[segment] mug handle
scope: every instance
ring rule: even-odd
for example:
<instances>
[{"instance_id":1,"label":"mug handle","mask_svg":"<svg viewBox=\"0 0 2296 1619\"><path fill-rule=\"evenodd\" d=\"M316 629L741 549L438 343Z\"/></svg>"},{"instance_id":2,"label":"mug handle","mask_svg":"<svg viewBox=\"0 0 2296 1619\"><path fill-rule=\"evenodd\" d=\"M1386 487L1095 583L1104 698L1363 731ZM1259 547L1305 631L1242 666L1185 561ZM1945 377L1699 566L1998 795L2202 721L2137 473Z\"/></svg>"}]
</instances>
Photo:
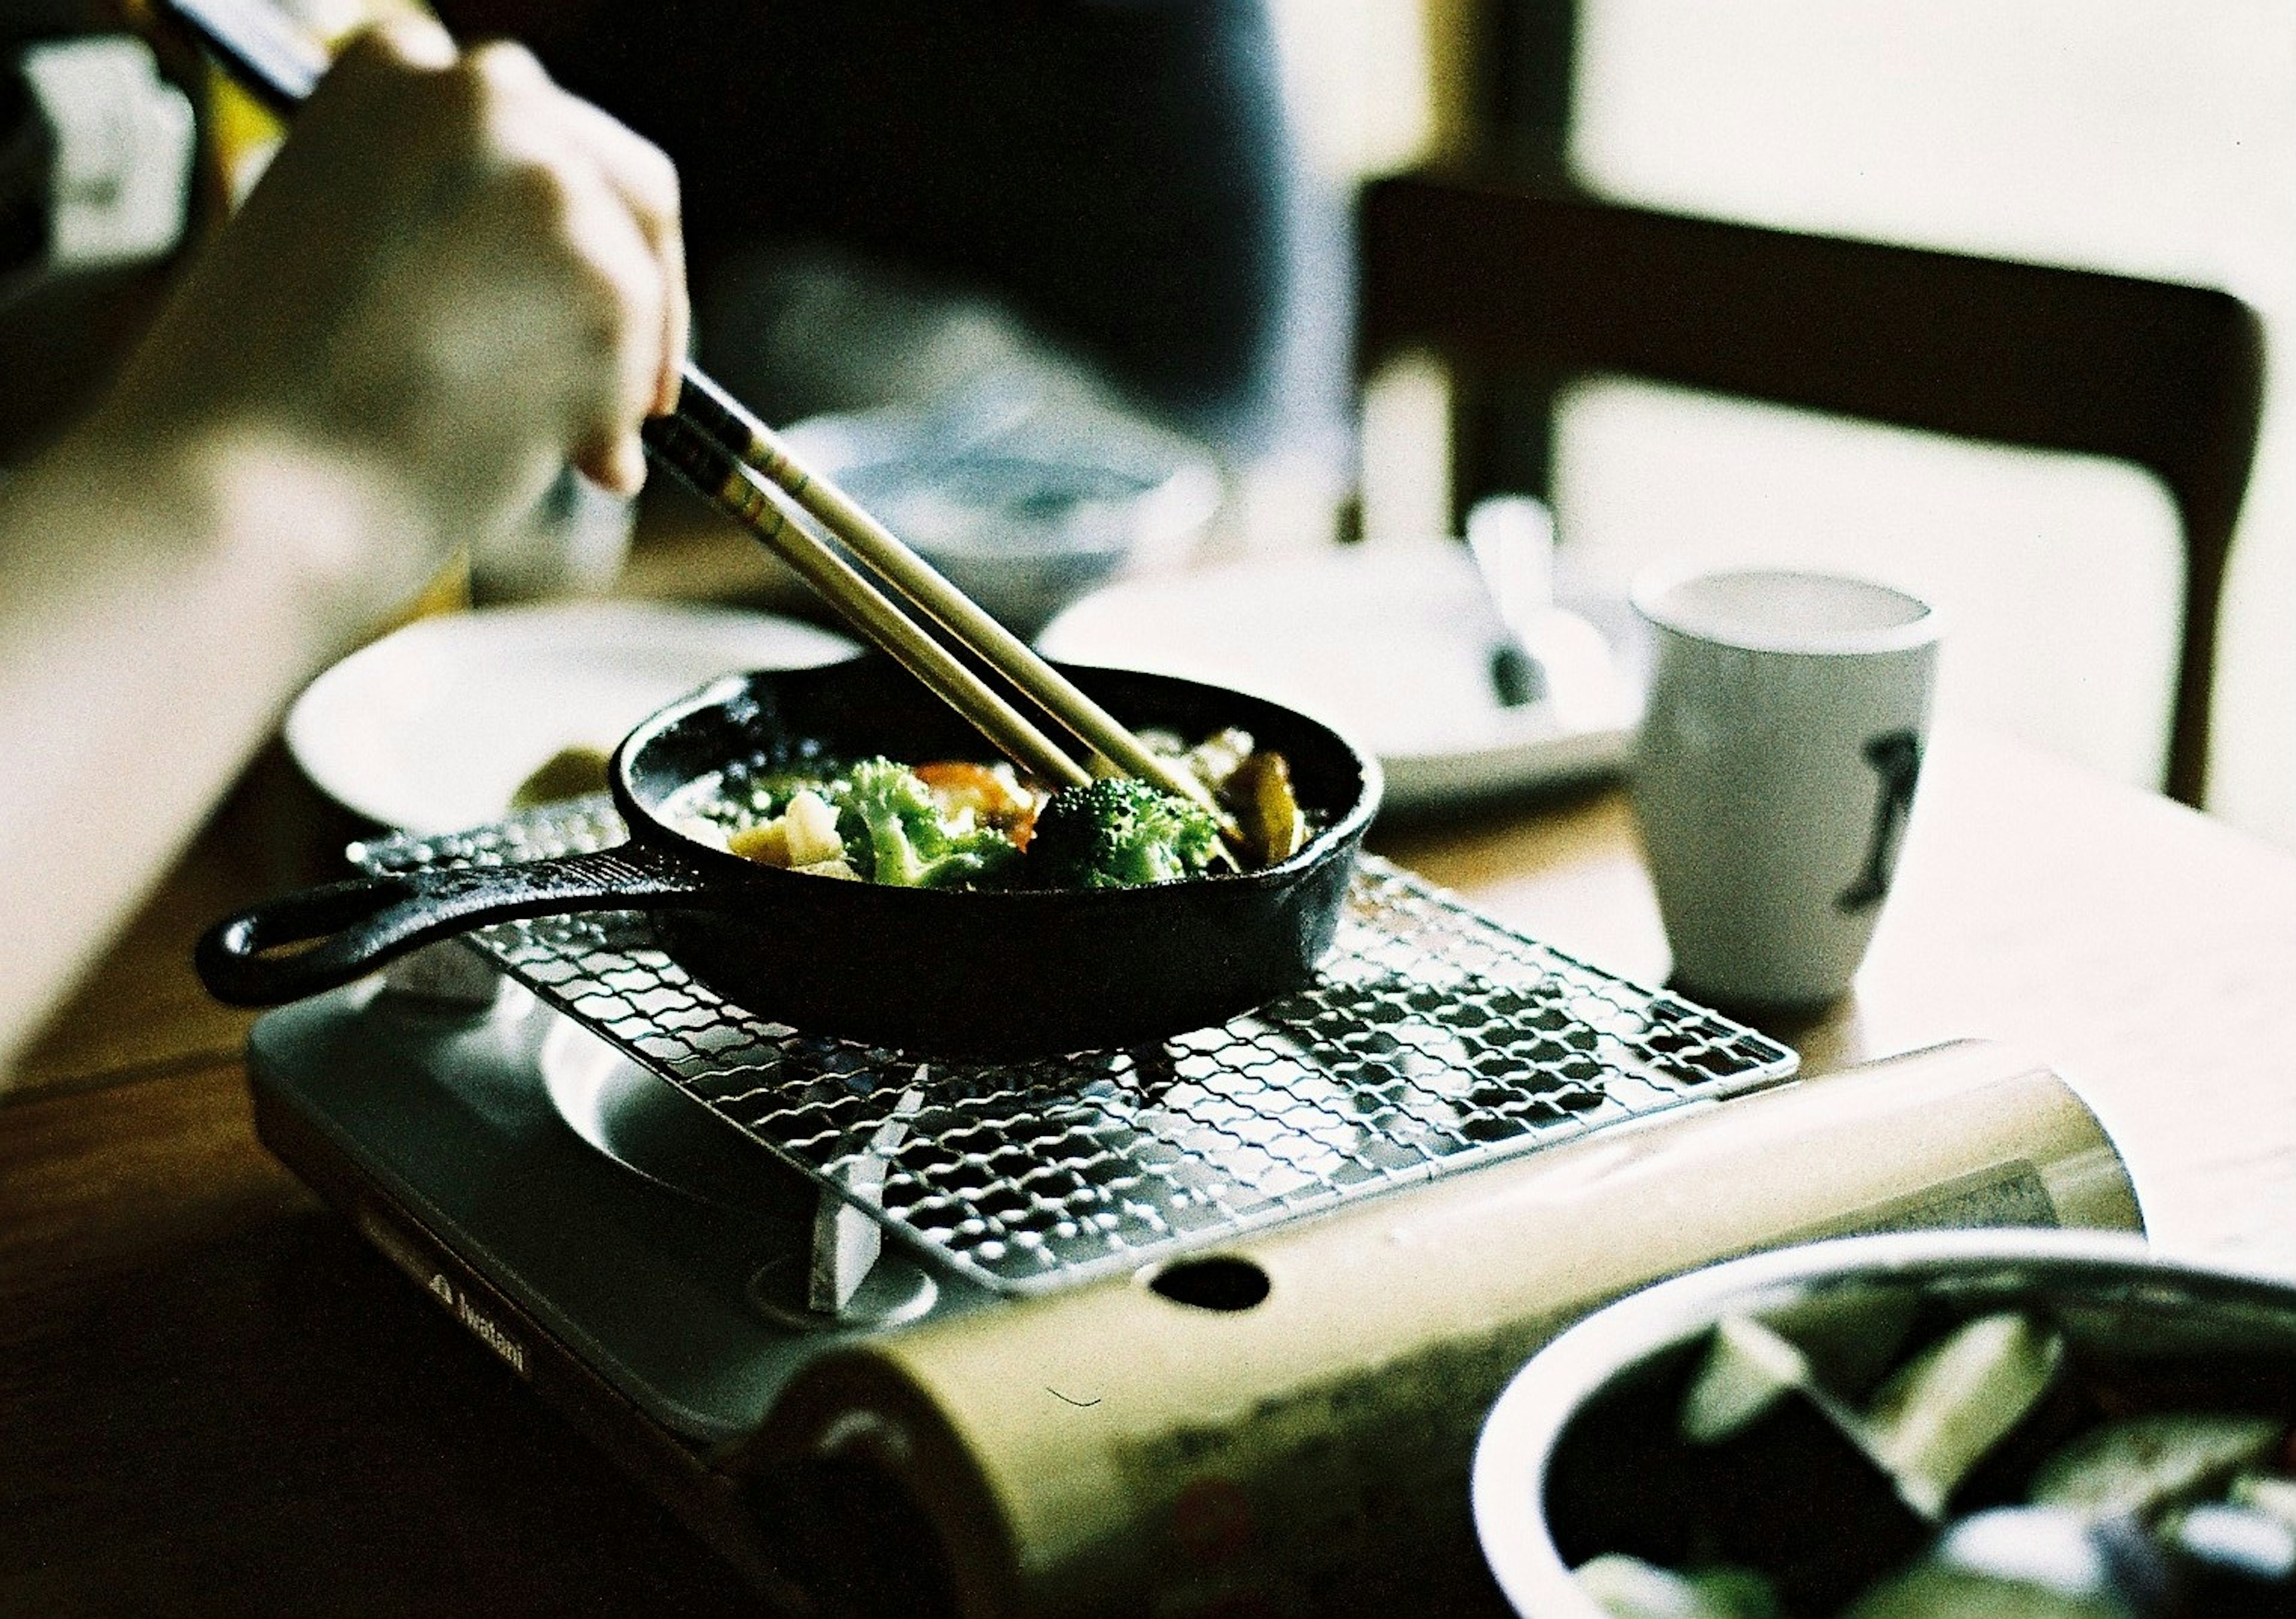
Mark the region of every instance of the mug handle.
<instances>
[{"instance_id":1,"label":"mug handle","mask_svg":"<svg viewBox=\"0 0 2296 1619\"><path fill-rule=\"evenodd\" d=\"M498 865L428 868L335 882L259 903L217 921L194 946L193 964L209 993L227 1004L253 1007L277 1005L340 986L422 945L490 924L536 916L602 910L651 909L704 903L721 893L726 880L679 854L627 842L614 848Z\"/></svg>"}]
</instances>

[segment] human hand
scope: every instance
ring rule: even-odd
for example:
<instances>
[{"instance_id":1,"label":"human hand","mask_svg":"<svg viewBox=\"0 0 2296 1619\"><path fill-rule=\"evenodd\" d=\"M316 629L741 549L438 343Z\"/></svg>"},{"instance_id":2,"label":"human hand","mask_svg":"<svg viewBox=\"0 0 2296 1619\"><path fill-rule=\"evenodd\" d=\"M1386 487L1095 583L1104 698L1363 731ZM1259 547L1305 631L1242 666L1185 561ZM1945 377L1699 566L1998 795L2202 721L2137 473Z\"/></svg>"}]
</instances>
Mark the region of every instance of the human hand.
<instances>
[{"instance_id":1,"label":"human hand","mask_svg":"<svg viewBox=\"0 0 2296 1619\"><path fill-rule=\"evenodd\" d=\"M674 406L688 322L675 172L662 154L595 108L560 91L522 48L497 44L459 53L441 29L421 20L381 27L352 44L299 114L291 137L162 316L108 413L113 426L153 439L213 432L283 441L342 462L404 523L418 528L417 556L369 556L360 564L418 580L449 546L480 538L523 515L561 466L570 462L612 491L633 493L644 478L637 424Z\"/></svg>"}]
</instances>

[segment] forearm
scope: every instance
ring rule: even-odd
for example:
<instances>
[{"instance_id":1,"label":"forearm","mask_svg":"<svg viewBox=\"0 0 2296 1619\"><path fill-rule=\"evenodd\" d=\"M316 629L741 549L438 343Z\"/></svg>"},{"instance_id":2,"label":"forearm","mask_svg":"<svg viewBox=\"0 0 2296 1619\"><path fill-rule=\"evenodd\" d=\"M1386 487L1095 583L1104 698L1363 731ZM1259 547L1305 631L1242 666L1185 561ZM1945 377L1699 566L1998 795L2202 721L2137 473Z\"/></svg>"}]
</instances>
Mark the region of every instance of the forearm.
<instances>
[{"instance_id":1,"label":"forearm","mask_svg":"<svg viewBox=\"0 0 2296 1619\"><path fill-rule=\"evenodd\" d=\"M8 781L0 798L0 894L8 895L5 971L0 971L0 1071L177 854L303 681L347 647L417 580L391 574L414 571L439 548L439 536L404 532L406 509L372 471L276 437L218 427L183 434L171 445L125 443L93 428L0 485L0 724Z\"/></svg>"},{"instance_id":2,"label":"forearm","mask_svg":"<svg viewBox=\"0 0 2296 1619\"><path fill-rule=\"evenodd\" d=\"M181 847L303 681L414 593L453 544L479 541L516 519L568 463L626 494L644 479L639 422L674 402L686 324L676 176L663 156L593 108L569 99L516 47L495 45L462 56L437 27L407 17L354 41L302 111L295 132L231 223L193 265L97 421L0 489L0 894L6 901L0 969L0 1070Z\"/></svg>"}]
</instances>

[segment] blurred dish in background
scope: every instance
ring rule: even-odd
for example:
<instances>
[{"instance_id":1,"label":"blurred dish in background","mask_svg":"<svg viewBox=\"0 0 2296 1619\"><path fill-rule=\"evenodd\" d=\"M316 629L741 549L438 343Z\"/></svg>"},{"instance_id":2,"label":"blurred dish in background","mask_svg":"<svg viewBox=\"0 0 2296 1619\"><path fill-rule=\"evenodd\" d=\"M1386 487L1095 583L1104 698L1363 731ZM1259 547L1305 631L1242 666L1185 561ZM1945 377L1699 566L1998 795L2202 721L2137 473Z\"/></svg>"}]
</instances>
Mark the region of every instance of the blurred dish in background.
<instances>
[{"instance_id":1,"label":"blurred dish in background","mask_svg":"<svg viewBox=\"0 0 2296 1619\"><path fill-rule=\"evenodd\" d=\"M1112 585L1064 611L1039 639L1046 654L1070 661L1141 668L1234 686L1313 714L1350 733L1379 757L1387 773L1387 807L1405 811L1464 802L1610 772L1622 765L1641 705L1640 685L1602 633L1578 613L1555 610L1542 622L1542 656L1566 700L1510 704L1493 681L1493 652L1508 640L1473 560L1463 546L1346 552Z\"/></svg>"},{"instance_id":2,"label":"blurred dish in background","mask_svg":"<svg viewBox=\"0 0 2296 1619\"><path fill-rule=\"evenodd\" d=\"M323 674L291 707L284 732L290 754L318 789L355 814L385 826L429 836L477 825L502 815L520 785L553 758L572 748L608 752L644 717L723 673L741 669L810 666L840 660L859 650L844 637L792 620L727 609L634 601L579 601L472 611L419 620L358 651Z\"/></svg>"},{"instance_id":3,"label":"blurred dish in background","mask_svg":"<svg viewBox=\"0 0 2296 1619\"><path fill-rule=\"evenodd\" d=\"M1179 561L1197 547L1220 503L1221 483L1209 459L1188 440L1096 402L990 383L938 399L930 405L813 418L787 430L790 446L1016 634L1032 637L1070 602L1120 571Z\"/></svg>"}]
</instances>

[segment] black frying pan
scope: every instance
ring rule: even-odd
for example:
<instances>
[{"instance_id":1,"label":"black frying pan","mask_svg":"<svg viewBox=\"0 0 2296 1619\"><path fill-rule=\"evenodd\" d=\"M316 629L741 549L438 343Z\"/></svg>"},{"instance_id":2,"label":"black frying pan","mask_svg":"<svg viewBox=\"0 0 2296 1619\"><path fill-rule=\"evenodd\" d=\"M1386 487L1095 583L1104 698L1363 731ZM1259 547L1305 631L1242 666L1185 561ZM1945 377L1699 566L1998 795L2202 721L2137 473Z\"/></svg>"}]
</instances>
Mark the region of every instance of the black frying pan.
<instances>
[{"instance_id":1,"label":"black frying pan","mask_svg":"<svg viewBox=\"0 0 2296 1619\"><path fill-rule=\"evenodd\" d=\"M1219 1021L1308 982L1332 937L1358 846L1379 802L1378 767L1342 737L1298 713L1240 693L1177 678L1078 667L1065 672L1132 728L1165 727L1192 740L1235 725L1289 759L1298 797L1321 827L1300 852L1272 868L1127 889L967 892L907 889L800 875L747 862L679 834L658 813L681 787L726 767L778 762L808 742L837 760L882 755L907 762L982 756L983 743L963 718L920 694L913 677L886 659L869 658L817 669L729 675L646 720L619 745L609 778L630 840L610 850L498 867L430 870L342 882L281 897L223 920L199 942L194 962L209 992L234 1005L277 1004L340 985L417 946L496 921L589 910L649 910L664 948L694 977L750 1011L810 1031L949 1054L1012 1057L1142 1043Z\"/></svg>"}]
</instances>

